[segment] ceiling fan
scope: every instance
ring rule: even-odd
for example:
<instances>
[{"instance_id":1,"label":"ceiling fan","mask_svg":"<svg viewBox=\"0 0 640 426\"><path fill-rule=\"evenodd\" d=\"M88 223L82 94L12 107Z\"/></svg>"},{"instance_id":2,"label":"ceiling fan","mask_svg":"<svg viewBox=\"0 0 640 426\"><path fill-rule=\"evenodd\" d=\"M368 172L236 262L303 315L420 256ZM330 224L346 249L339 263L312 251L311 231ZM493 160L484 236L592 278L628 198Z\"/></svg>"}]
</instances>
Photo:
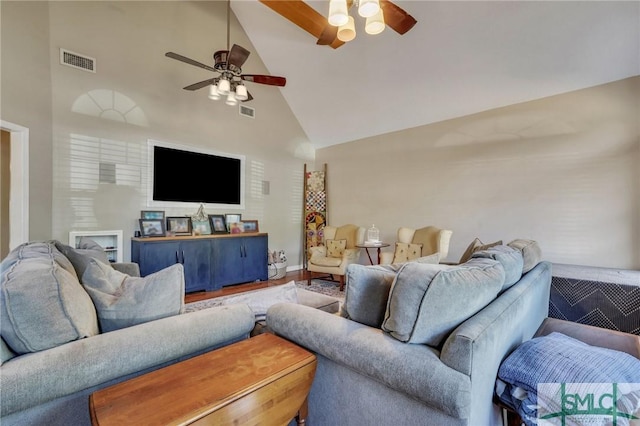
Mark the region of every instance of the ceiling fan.
<instances>
[{"instance_id":1,"label":"ceiling fan","mask_svg":"<svg viewBox=\"0 0 640 426\"><path fill-rule=\"evenodd\" d=\"M330 24L327 18L305 3L301 0L258 0L263 4L309 33L317 39L316 45L328 45L335 49L343 45L345 43L338 38L338 33L339 27ZM380 9L384 18L384 23L401 35L409 31L417 22L414 17L409 14L403 9L388 0L379 0ZM359 0L347 0L347 10L352 8ZM355 38L355 29L353 35Z\"/></svg>"},{"instance_id":2,"label":"ceiling fan","mask_svg":"<svg viewBox=\"0 0 640 426\"><path fill-rule=\"evenodd\" d=\"M238 101L247 102L254 99L242 82L247 81L261 84L284 87L286 83L286 78L276 76L252 74L242 74L242 67L251 52L235 43L229 50L230 18L230 0L227 0L227 50L216 51L213 55L214 63L213 67L173 52L167 52L164 56L220 74L219 75L187 86L182 89L193 91L209 86L209 99L216 100L222 96L226 96L226 105L236 105Z\"/></svg>"}]
</instances>

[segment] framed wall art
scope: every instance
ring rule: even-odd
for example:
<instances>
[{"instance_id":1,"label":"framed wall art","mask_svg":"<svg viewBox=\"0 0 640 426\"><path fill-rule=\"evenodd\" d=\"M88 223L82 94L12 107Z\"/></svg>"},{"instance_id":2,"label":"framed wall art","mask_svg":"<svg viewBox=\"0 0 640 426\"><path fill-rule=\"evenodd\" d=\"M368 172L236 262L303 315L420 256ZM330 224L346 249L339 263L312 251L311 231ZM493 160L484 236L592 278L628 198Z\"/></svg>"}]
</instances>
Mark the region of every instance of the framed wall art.
<instances>
[{"instance_id":1,"label":"framed wall art","mask_svg":"<svg viewBox=\"0 0 640 426\"><path fill-rule=\"evenodd\" d=\"M226 213L225 218L226 225L228 232L231 232L231 225L234 223L240 222L241 220L241 214L227 214Z\"/></svg>"},{"instance_id":2,"label":"framed wall art","mask_svg":"<svg viewBox=\"0 0 640 426\"><path fill-rule=\"evenodd\" d=\"M144 210L142 211L141 212L141 219L149 219L164 220L165 218L165 212L163 211L158 211Z\"/></svg>"},{"instance_id":3,"label":"framed wall art","mask_svg":"<svg viewBox=\"0 0 640 426\"><path fill-rule=\"evenodd\" d=\"M259 225L257 220L242 220L244 231L246 233L255 233L259 232Z\"/></svg>"},{"instance_id":4,"label":"framed wall art","mask_svg":"<svg viewBox=\"0 0 640 426\"><path fill-rule=\"evenodd\" d=\"M229 231L227 229L224 215L208 215L212 234L225 234Z\"/></svg>"},{"instance_id":5,"label":"framed wall art","mask_svg":"<svg viewBox=\"0 0 640 426\"><path fill-rule=\"evenodd\" d=\"M142 237L156 237L165 236L165 224L164 220L160 219L139 219L140 232Z\"/></svg>"},{"instance_id":6,"label":"framed wall art","mask_svg":"<svg viewBox=\"0 0 640 426\"><path fill-rule=\"evenodd\" d=\"M166 221L167 223L167 231L169 231L174 235L191 235L192 231L192 223L190 217L167 217Z\"/></svg>"},{"instance_id":7,"label":"framed wall art","mask_svg":"<svg viewBox=\"0 0 640 426\"><path fill-rule=\"evenodd\" d=\"M209 235L212 233L210 221L208 219L203 221L197 220L193 220L193 217L192 219L192 226L193 234L196 235Z\"/></svg>"}]
</instances>

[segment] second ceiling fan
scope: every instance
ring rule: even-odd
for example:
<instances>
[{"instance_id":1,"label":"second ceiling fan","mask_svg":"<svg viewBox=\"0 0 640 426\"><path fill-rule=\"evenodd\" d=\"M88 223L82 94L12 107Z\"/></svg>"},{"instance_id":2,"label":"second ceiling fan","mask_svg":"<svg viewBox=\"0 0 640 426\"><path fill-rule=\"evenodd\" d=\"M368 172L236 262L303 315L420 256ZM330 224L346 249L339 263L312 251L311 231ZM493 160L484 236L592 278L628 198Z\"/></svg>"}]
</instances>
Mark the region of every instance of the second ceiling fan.
<instances>
[{"instance_id":1,"label":"second ceiling fan","mask_svg":"<svg viewBox=\"0 0 640 426\"><path fill-rule=\"evenodd\" d=\"M355 31L353 27L353 17L349 18L349 23L343 26L330 24L328 19L302 0L258 0L263 4L309 33L317 39L316 45L328 45L335 49L343 45L350 38L338 37L338 31L352 32L351 38L355 37ZM409 31L417 22L415 18L409 14L403 9L388 0L379 0L379 10L383 19L382 28L378 24L376 31L381 32L385 24L401 35ZM330 0L330 15L335 3L343 17L359 0ZM370 3L378 3L377 0ZM351 25L351 29L346 27Z\"/></svg>"}]
</instances>

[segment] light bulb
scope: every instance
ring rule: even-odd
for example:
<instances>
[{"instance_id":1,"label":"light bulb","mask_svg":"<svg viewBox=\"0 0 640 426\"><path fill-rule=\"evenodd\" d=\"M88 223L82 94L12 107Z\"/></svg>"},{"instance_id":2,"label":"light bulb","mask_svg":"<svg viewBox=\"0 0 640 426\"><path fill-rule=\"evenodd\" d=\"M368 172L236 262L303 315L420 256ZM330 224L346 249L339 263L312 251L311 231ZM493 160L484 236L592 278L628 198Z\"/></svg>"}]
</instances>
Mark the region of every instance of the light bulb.
<instances>
[{"instance_id":1,"label":"light bulb","mask_svg":"<svg viewBox=\"0 0 640 426\"><path fill-rule=\"evenodd\" d=\"M381 33L385 29L385 25L382 8L378 13L373 16L366 19L365 28L365 32L368 34L373 35Z\"/></svg>"},{"instance_id":2,"label":"light bulb","mask_svg":"<svg viewBox=\"0 0 640 426\"><path fill-rule=\"evenodd\" d=\"M330 25L334 26L338 26L345 25L348 21L348 17L347 0L330 0L329 9L329 14L328 21Z\"/></svg>"},{"instance_id":3,"label":"light bulb","mask_svg":"<svg viewBox=\"0 0 640 426\"><path fill-rule=\"evenodd\" d=\"M234 106L237 105L238 102L235 96L234 92L229 92L226 99L225 103L230 106Z\"/></svg>"},{"instance_id":4,"label":"light bulb","mask_svg":"<svg viewBox=\"0 0 640 426\"><path fill-rule=\"evenodd\" d=\"M243 85L239 85L236 87L235 98L240 101L243 101L248 99L248 93L246 87Z\"/></svg>"},{"instance_id":5,"label":"light bulb","mask_svg":"<svg viewBox=\"0 0 640 426\"><path fill-rule=\"evenodd\" d=\"M359 6L358 8L358 12L361 17L367 18L372 16L376 14L380 9L379 0L360 0Z\"/></svg>"},{"instance_id":6,"label":"light bulb","mask_svg":"<svg viewBox=\"0 0 640 426\"><path fill-rule=\"evenodd\" d=\"M338 30L337 37L340 41L347 42L353 40L356 36L355 25L354 18L349 15L347 24L340 26Z\"/></svg>"},{"instance_id":7,"label":"light bulb","mask_svg":"<svg viewBox=\"0 0 640 426\"><path fill-rule=\"evenodd\" d=\"M214 85L210 85L209 88L209 93L208 98L212 100L218 100L220 99L220 95L217 90L217 87Z\"/></svg>"},{"instance_id":8,"label":"light bulb","mask_svg":"<svg viewBox=\"0 0 640 426\"><path fill-rule=\"evenodd\" d=\"M230 84L229 80L223 79L221 79L218 84L217 90L220 95L228 95L230 92Z\"/></svg>"}]
</instances>

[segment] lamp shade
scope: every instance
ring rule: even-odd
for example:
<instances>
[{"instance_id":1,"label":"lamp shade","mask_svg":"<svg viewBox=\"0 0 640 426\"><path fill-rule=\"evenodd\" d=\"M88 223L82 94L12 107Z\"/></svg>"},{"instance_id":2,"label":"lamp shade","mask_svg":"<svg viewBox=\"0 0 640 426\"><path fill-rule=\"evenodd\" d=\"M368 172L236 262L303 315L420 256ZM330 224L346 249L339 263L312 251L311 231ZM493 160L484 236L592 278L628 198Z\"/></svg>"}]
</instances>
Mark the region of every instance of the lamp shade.
<instances>
[{"instance_id":1,"label":"lamp shade","mask_svg":"<svg viewBox=\"0 0 640 426\"><path fill-rule=\"evenodd\" d=\"M329 7L329 12L328 21L330 25L335 26L341 26L347 24L349 16L348 14L347 1L345 0L330 0Z\"/></svg>"},{"instance_id":2,"label":"lamp shade","mask_svg":"<svg viewBox=\"0 0 640 426\"><path fill-rule=\"evenodd\" d=\"M217 89L219 94L225 96L229 94L230 92L230 84L229 80L224 79L220 79Z\"/></svg>"},{"instance_id":3,"label":"lamp shade","mask_svg":"<svg viewBox=\"0 0 640 426\"><path fill-rule=\"evenodd\" d=\"M358 10L358 12L361 17L368 18L376 14L380 9L379 0L360 0Z\"/></svg>"},{"instance_id":4,"label":"lamp shade","mask_svg":"<svg viewBox=\"0 0 640 426\"><path fill-rule=\"evenodd\" d=\"M385 29L385 25L382 8L378 13L373 16L366 19L365 28L365 32L368 34L373 35L381 33Z\"/></svg>"},{"instance_id":5,"label":"lamp shade","mask_svg":"<svg viewBox=\"0 0 640 426\"><path fill-rule=\"evenodd\" d=\"M245 86L240 84L236 87L235 98L240 101L243 101L248 99L248 94L247 90Z\"/></svg>"},{"instance_id":6,"label":"lamp shade","mask_svg":"<svg viewBox=\"0 0 640 426\"><path fill-rule=\"evenodd\" d=\"M337 38L343 42L347 42L353 40L356 36L354 17L349 16L347 24L340 26L337 33Z\"/></svg>"},{"instance_id":7,"label":"lamp shade","mask_svg":"<svg viewBox=\"0 0 640 426\"><path fill-rule=\"evenodd\" d=\"M230 106L234 106L237 105L238 102L235 96L234 92L229 92L229 93L225 102L226 104Z\"/></svg>"},{"instance_id":8,"label":"lamp shade","mask_svg":"<svg viewBox=\"0 0 640 426\"><path fill-rule=\"evenodd\" d=\"M209 88L209 93L208 98L212 100L218 100L220 99L220 95L217 90L217 87L214 85L210 85Z\"/></svg>"}]
</instances>

